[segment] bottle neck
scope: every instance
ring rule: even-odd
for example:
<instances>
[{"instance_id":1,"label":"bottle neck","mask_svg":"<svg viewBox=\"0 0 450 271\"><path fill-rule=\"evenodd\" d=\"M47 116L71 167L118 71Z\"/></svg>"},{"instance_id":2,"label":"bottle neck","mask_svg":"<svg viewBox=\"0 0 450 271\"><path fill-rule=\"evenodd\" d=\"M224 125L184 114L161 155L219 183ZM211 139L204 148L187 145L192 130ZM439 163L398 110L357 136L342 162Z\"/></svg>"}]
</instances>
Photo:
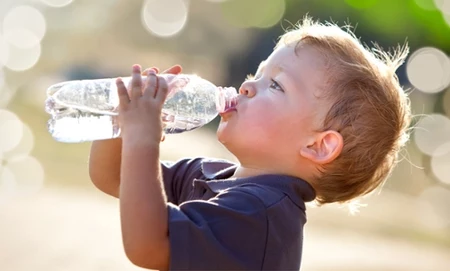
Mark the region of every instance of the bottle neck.
<instances>
[{"instance_id":1,"label":"bottle neck","mask_svg":"<svg viewBox=\"0 0 450 271\"><path fill-rule=\"evenodd\" d=\"M233 87L218 87L218 93L216 103L216 105L218 113L222 113L227 111L233 108L237 105L237 98L238 94L235 88Z\"/></svg>"}]
</instances>

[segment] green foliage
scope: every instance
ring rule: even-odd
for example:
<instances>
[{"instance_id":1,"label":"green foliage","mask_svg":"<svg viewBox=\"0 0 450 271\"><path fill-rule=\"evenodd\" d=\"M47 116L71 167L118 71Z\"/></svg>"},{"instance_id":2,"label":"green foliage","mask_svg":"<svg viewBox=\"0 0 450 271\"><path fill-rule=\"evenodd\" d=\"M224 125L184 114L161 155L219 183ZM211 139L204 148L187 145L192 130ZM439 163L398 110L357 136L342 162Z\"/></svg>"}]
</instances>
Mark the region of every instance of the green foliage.
<instances>
[{"instance_id":1,"label":"green foliage","mask_svg":"<svg viewBox=\"0 0 450 271\"><path fill-rule=\"evenodd\" d=\"M447 23L443 14L435 5L433 0L318 0L288 0L284 20L294 23L308 13L316 19L332 21L340 25L348 23L357 27L355 31L357 35L362 37L366 42L373 41L377 41L381 44L391 46L403 42L407 40L412 48L416 48L424 46L433 46L438 47L445 51L450 51L450 15Z\"/></svg>"}]
</instances>

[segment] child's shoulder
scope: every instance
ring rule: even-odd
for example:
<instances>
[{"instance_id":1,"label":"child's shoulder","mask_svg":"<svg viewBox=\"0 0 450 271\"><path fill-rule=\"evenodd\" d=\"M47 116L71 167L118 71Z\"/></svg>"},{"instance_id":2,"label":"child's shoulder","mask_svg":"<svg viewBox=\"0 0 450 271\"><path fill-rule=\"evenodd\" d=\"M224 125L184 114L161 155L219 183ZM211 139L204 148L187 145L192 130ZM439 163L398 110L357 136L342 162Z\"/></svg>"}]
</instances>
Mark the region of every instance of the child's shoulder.
<instances>
[{"instance_id":1,"label":"child's shoulder","mask_svg":"<svg viewBox=\"0 0 450 271\"><path fill-rule=\"evenodd\" d=\"M228 180L234 173L237 167L237 164L228 160L202 157L198 157L191 160L201 165L198 167L206 182L208 187L215 193L220 193L226 190L238 190L258 198L264 205L267 208L271 207L284 199L288 199L302 209L306 209L304 203L315 199L315 191L309 183L296 177L284 175L272 174L268 174L234 179L236 180Z\"/></svg>"},{"instance_id":2,"label":"child's shoulder","mask_svg":"<svg viewBox=\"0 0 450 271\"><path fill-rule=\"evenodd\" d=\"M292 176L272 174L261 175L234 179L230 179L233 175L237 167L237 164L228 160L204 157L196 157L194 158L186 158L178 161L171 165L174 167L183 168L184 176L190 176L194 183L194 187L200 185L211 191L216 195L231 192L245 193L252 197L256 197L267 208L271 207L284 199L288 199L300 208L305 209L305 202L314 200L315 196L314 190L309 183L301 179Z\"/></svg>"},{"instance_id":3,"label":"child's shoulder","mask_svg":"<svg viewBox=\"0 0 450 271\"><path fill-rule=\"evenodd\" d=\"M195 179L209 180L219 178L228 178L233 174L236 167L236 164L226 160L222 159L217 159L202 157L189 157L174 161L161 160L161 164L163 175L165 179L181 179L191 181Z\"/></svg>"},{"instance_id":4,"label":"child's shoulder","mask_svg":"<svg viewBox=\"0 0 450 271\"><path fill-rule=\"evenodd\" d=\"M278 204L284 204L287 202L295 205L301 209L305 210L305 202L312 201L315 197L315 193L311 186L306 182L295 177L282 175L261 175L244 178L239 178L235 180L211 180L206 182L209 188L217 194L238 191L247 194L256 198L267 208L273 207Z\"/></svg>"}]
</instances>

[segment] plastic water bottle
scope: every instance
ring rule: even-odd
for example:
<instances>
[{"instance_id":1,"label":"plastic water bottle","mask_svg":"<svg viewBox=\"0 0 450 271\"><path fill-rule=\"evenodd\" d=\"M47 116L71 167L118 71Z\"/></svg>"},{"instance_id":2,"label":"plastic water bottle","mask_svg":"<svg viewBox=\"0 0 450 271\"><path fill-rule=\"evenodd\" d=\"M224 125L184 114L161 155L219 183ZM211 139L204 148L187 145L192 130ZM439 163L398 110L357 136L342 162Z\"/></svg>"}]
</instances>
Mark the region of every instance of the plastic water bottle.
<instances>
[{"instance_id":1,"label":"plastic water bottle","mask_svg":"<svg viewBox=\"0 0 450 271\"><path fill-rule=\"evenodd\" d=\"M119 101L115 78L107 79L67 81L53 85L48 88L45 109L51 116L48 122L48 129L54 139L61 142L74 143L120 137L120 131L117 108ZM237 92L235 88L221 88L196 75L181 74L177 75L167 74L159 74L167 80L170 89L162 110L162 120L164 124L164 133L169 134L180 133L198 128L210 122L221 112L228 110L236 105ZM125 85L129 85L131 78L126 76L123 80Z\"/></svg>"}]
</instances>

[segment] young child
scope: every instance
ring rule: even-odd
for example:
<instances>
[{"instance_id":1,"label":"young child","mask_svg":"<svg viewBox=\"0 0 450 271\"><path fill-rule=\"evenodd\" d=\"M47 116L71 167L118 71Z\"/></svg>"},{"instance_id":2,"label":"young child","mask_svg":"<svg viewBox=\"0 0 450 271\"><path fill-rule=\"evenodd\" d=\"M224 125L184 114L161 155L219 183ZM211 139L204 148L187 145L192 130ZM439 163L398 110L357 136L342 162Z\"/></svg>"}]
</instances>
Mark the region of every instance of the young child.
<instances>
[{"instance_id":1,"label":"young child","mask_svg":"<svg viewBox=\"0 0 450 271\"><path fill-rule=\"evenodd\" d=\"M128 90L119 78L117 82L120 100L119 116L122 132L121 139L93 142L90 155L90 175L93 182L100 190L119 198L123 243L126 254L133 263L144 268L163 270L300 270L304 224L306 223L305 202L315 201L319 204L348 202L377 188L386 180L396 162L399 150L407 139L407 130L410 120L410 111L407 96L399 84L395 72L405 59L408 51L407 47L400 48L393 54L384 53L381 49L367 50L353 35L332 24L320 24L306 17L297 28L283 35L272 53L259 67L254 77L249 78L240 86L237 107L223 114L217 132L218 140L237 157L239 164L207 158L184 159L175 163L161 163L159 159L159 147L162 137L161 110L168 90L167 83L154 69L147 70L148 78L142 83L140 66L135 65L132 72L133 80ZM174 66L167 72L176 74L181 72L180 66Z\"/></svg>"}]
</instances>

